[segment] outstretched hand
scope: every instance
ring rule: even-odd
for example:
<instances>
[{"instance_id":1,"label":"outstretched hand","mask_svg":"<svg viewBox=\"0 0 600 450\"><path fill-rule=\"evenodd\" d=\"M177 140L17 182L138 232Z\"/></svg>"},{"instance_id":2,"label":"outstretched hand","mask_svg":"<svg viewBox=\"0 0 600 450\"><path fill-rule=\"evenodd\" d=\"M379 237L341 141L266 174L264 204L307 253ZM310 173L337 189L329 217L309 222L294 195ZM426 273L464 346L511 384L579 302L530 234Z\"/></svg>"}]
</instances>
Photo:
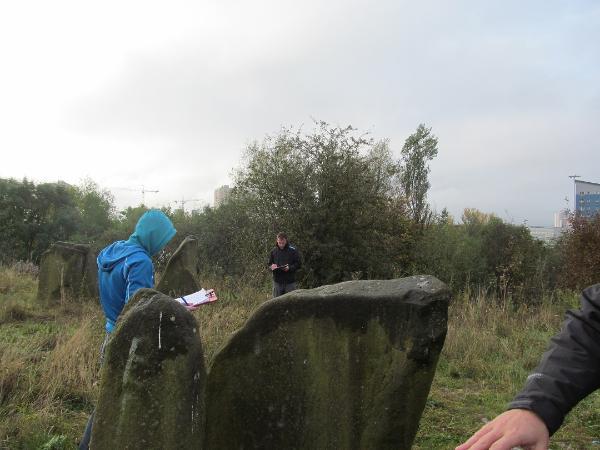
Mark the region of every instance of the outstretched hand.
<instances>
[{"instance_id":1,"label":"outstretched hand","mask_svg":"<svg viewBox=\"0 0 600 450\"><path fill-rule=\"evenodd\" d=\"M458 446L455 450L509 450L517 446L523 446L532 450L547 450L549 442L549 432L544 422L534 413L528 410L520 409L514 409L505 412L484 426L462 445Z\"/></svg>"}]
</instances>

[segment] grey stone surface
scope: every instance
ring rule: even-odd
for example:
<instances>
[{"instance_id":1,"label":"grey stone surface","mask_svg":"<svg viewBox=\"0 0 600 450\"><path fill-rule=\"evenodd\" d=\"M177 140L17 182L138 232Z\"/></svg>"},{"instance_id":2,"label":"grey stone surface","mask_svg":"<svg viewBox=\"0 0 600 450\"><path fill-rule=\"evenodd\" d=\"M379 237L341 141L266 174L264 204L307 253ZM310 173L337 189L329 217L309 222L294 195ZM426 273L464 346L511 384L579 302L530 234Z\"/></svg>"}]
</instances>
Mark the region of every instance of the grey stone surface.
<instances>
[{"instance_id":1,"label":"grey stone surface","mask_svg":"<svg viewBox=\"0 0 600 450\"><path fill-rule=\"evenodd\" d=\"M197 323L192 314L176 301L154 290L141 288L132 298L119 318L115 332L108 346L101 374L100 395L92 431L91 449L201 449L204 418L204 392L206 377L202 347Z\"/></svg>"},{"instance_id":2,"label":"grey stone surface","mask_svg":"<svg viewBox=\"0 0 600 450\"><path fill-rule=\"evenodd\" d=\"M177 297L198 291L200 287L197 281L198 269L198 244L197 239L193 236L187 236L170 258L156 288L159 291L172 297Z\"/></svg>"},{"instance_id":3,"label":"grey stone surface","mask_svg":"<svg viewBox=\"0 0 600 450\"><path fill-rule=\"evenodd\" d=\"M310 290L299 290L266 302L216 356L209 371L206 402L207 417L204 449L411 449L447 330L447 307L451 294L444 284L432 277L420 276L388 281L352 281Z\"/></svg>"},{"instance_id":4,"label":"grey stone surface","mask_svg":"<svg viewBox=\"0 0 600 450\"><path fill-rule=\"evenodd\" d=\"M37 297L38 301L48 303L57 303L68 298L98 298L97 277L97 267L94 254L88 245L63 242L55 242L41 257Z\"/></svg>"}]
</instances>

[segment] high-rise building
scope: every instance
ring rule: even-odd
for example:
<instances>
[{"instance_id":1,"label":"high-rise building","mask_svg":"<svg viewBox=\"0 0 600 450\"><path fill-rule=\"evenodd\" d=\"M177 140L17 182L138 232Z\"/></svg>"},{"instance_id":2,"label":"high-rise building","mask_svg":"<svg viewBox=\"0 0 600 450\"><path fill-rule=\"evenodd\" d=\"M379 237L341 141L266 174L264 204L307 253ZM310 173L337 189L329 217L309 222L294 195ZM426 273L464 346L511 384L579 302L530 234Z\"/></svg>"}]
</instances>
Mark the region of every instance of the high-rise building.
<instances>
[{"instance_id":1,"label":"high-rise building","mask_svg":"<svg viewBox=\"0 0 600 450\"><path fill-rule=\"evenodd\" d=\"M214 206L215 208L219 206L225 202L228 198L231 192L231 188L227 185L223 185L215 190L214 193Z\"/></svg>"},{"instance_id":2,"label":"high-rise building","mask_svg":"<svg viewBox=\"0 0 600 450\"><path fill-rule=\"evenodd\" d=\"M569 213L568 209L564 209L559 212L554 213L554 228L556 228L564 230L568 228L569 220Z\"/></svg>"},{"instance_id":3,"label":"high-rise building","mask_svg":"<svg viewBox=\"0 0 600 450\"><path fill-rule=\"evenodd\" d=\"M600 184L581 180L575 180L575 204L576 212L584 217L591 217L600 213Z\"/></svg>"}]
</instances>

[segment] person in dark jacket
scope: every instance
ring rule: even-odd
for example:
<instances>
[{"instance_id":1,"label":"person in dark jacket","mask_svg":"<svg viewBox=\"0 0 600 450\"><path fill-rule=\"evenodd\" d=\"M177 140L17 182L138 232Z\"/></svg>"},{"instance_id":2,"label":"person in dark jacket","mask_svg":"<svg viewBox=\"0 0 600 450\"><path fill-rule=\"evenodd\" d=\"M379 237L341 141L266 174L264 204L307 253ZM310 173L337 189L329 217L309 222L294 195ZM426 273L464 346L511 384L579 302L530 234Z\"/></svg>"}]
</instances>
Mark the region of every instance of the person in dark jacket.
<instances>
[{"instance_id":1,"label":"person in dark jacket","mask_svg":"<svg viewBox=\"0 0 600 450\"><path fill-rule=\"evenodd\" d=\"M584 289L581 299L581 310L569 311L561 332L552 339L549 348L544 354L539 365L528 377L524 388L509 405L509 410L488 423L463 444L455 450L483 450L491 448L495 450L508 450L517 446L525 446L534 450L544 450L548 448L549 438L561 425L566 415L579 401L600 387L600 283Z\"/></svg>"},{"instance_id":2,"label":"person in dark jacket","mask_svg":"<svg viewBox=\"0 0 600 450\"><path fill-rule=\"evenodd\" d=\"M295 277L295 273L301 266L300 256L298 250L289 244L287 235L281 231L276 237L276 245L270 253L268 264L268 268L272 271L273 277L273 296L274 298L297 289Z\"/></svg>"},{"instance_id":3,"label":"person in dark jacket","mask_svg":"<svg viewBox=\"0 0 600 450\"><path fill-rule=\"evenodd\" d=\"M154 288L154 269L151 257L164 248L175 235L176 231L170 219L160 210L149 210L142 215L128 240L115 242L102 250L97 257L98 277L100 300L106 319L105 327L106 335L100 351L100 360L102 365L105 348L115 327L118 318L129 299L141 288ZM91 435L94 413L92 413L79 446L79 450L88 449Z\"/></svg>"}]
</instances>

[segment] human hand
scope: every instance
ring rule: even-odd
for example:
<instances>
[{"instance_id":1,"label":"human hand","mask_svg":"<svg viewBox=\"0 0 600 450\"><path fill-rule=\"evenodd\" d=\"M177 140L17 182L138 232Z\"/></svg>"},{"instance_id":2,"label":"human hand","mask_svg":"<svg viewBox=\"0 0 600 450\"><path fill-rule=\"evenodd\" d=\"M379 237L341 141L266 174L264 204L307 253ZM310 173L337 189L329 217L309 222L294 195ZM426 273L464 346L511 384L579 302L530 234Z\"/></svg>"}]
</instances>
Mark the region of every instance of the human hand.
<instances>
[{"instance_id":1,"label":"human hand","mask_svg":"<svg viewBox=\"0 0 600 450\"><path fill-rule=\"evenodd\" d=\"M288 270L289 272L289 265L287 264L283 267L283 271L287 272Z\"/></svg>"},{"instance_id":2,"label":"human hand","mask_svg":"<svg viewBox=\"0 0 600 450\"><path fill-rule=\"evenodd\" d=\"M278 265L277 267L277 264L271 264L270 269L270 270L274 271L273 270L277 269Z\"/></svg>"},{"instance_id":3,"label":"human hand","mask_svg":"<svg viewBox=\"0 0 600 450\"><path fill-rule=\"evenodd\" d=\"M196 310L201 306L199 305L184 305L187 310L191 312Z\"/></svg>"},{"instance_id":4,"label":"human hand","mask_svg":"<svg viewBox=\"0 0 600 450\"><path fill-rule=\"evenodd\" d=\"M528 410L520 409L514 409L505 412L484 426L462 445L458 446L455 450L509 450L517 446L524 446L531 450L547 450L549 442L549 432L544 422L534 413Z\"/></svg>"}]
</instances>

